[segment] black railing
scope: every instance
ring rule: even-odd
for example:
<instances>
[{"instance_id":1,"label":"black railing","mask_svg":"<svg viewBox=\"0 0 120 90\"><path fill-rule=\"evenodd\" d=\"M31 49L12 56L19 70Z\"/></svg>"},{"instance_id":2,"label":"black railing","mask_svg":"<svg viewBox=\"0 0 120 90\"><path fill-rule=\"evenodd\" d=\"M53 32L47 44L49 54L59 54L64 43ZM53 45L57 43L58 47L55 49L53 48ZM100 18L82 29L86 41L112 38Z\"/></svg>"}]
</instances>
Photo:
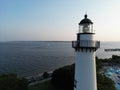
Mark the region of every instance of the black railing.
<instances>
[{"instance_id":1,"label":"black railing","mask_svg":"<svg viewBox=\"0 0 120 90\"><path fill-rule=\"evenodd\" d=\"M100 41L96 41L88 40L82 40L80 41L72 41L72 47L75 48L99 48L100 46Z\"/></svg>"}]
</instances>

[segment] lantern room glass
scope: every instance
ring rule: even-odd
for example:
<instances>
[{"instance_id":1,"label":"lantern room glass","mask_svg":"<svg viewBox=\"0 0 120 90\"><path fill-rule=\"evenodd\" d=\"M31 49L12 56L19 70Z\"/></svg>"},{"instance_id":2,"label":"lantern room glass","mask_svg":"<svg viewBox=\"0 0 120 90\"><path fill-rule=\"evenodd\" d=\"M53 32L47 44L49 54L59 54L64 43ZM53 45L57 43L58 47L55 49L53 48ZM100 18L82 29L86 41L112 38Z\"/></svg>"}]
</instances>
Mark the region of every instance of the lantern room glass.
<instances>
[{"instance_id":1,"label":"lantern room glass","mask_svg":"<svg viewBox=\"0 0 120 90\"><path fill-rule=\"evenodd\" d=\"M93 28L93 24L83 24L79 25L79 33L94 33Z\"/></svg>"}]
</instances>

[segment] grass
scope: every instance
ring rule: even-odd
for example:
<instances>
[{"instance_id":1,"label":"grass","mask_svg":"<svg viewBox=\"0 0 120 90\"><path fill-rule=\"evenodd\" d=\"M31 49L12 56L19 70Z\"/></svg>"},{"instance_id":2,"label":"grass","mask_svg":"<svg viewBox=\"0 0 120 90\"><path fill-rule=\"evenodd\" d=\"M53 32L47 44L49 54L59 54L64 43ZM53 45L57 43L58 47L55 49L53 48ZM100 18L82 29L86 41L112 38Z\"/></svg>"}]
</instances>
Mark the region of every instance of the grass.
<instances>
[{"instance_id":1,"label":"grass","mask_svg":"<svg viewBox=\"0 0 120 90\"><path fill-rule=\"evenodd\" d=\"M32 85L28 87L29 89L27 90L57 90L51 83L51 81L46 81L46 82L34 85Z\"/></svg>"}]
</instances>

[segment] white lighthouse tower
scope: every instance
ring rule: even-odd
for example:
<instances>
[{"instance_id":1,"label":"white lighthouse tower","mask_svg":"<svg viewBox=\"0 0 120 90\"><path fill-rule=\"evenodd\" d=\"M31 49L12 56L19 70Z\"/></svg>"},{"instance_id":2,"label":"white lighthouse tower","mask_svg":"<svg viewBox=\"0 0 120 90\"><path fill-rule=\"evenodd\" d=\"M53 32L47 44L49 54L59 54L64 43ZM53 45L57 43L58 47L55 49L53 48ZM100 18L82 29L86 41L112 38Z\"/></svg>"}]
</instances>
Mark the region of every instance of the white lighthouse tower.
<instances>
[{"instance_id":1,"label":"white lighthouse tower","mask_svg":"<svg viewBox=\"0 0 120 90\"><path fill-rule=\"evenodd\" d=\"M75 50L75 75L74 86L74 90L97 90L96 73L96 68L95 55L95 51L100 47L100 43L99 41L95 41L94 38L95 33L93 29L93 23L89 18L88 20L87 15L85 15L83 20L80 21L79 26L79 32L77 34L77 41L73 41L72 44L72 46Z\"/></svg>"}]
</instances>

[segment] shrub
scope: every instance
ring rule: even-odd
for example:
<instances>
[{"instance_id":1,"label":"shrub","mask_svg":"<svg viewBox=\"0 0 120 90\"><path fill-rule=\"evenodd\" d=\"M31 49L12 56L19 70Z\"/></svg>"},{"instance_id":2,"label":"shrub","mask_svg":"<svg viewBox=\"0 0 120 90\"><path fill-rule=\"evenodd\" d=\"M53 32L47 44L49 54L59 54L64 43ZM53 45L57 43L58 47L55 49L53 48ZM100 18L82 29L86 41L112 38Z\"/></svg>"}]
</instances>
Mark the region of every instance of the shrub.
<instances>
[{"instance_id":1,"label":"shrub","mask_svg":"<svg viewBox=\"0 0 120 90\"><path fill-rule=\"evenodd\" d=\"M46 71L45 73L44 71L43 76L44 79L49 77L49 75Z\"/></svg>"},{"instance_id":2,"label":"shrub","mask_svg":"<svg viewBox=\"0 0 120 90\"><path fill-rule=\"evenodd\" d=\"M0 75L0 90L28 90L28 87L27 89L28 84L27 80L24 78L18 78L16 74L3 74L5 75Z\"/></svg>"},{"instance_id":3,"label":"shrub","mask_svg":"<svg viewBox=\"0 0 120 90\"><path fill-rule=\"evenodd\" d=\"M73 83L74 79L74 65L70 66L66 66L62 68L55 70L52 75L52 84L60 89L65 90L73 90L74 82Z\"/></svg>"}]
</instances>

